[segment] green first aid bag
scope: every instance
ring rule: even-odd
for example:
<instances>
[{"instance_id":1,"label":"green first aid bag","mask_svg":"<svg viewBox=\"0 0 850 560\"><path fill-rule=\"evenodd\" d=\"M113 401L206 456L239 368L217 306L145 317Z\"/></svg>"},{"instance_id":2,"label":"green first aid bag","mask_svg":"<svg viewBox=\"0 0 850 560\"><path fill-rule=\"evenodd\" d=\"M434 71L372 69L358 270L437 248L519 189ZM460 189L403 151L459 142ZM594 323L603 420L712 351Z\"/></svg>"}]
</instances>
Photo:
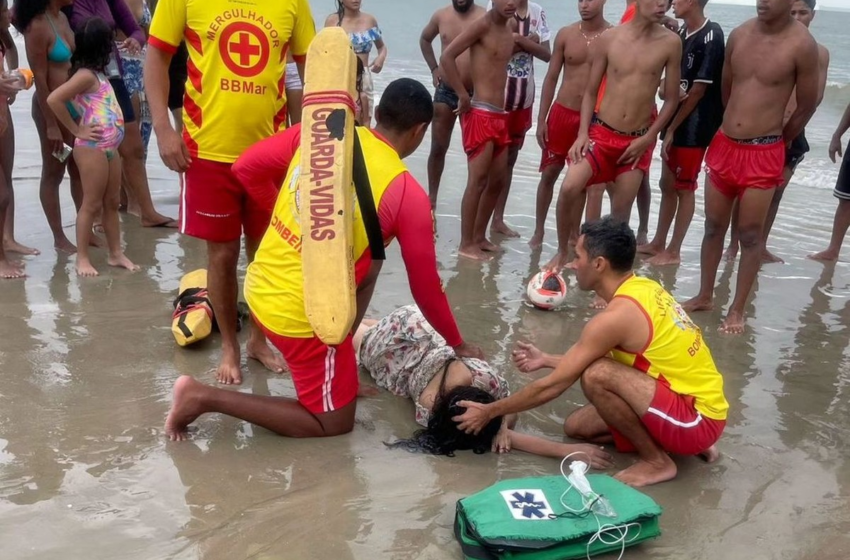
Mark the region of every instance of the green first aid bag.
<instances>
[{"instance_id":1,"label":"green first aid bag","mask_svg":"<svg viewBox=\"0 0 850 560\"><path fill-rule=\"evenodd\" d=\"M593 491L607 499L617 514L616 518L591 515L581 518L563 514L568 511L561 503L561 496L570 487L564 476L533 477L501 481L475 494L458 501L454 529L465 558L469 560L490 560L511 559L534 560L561 560L578 559L610 551L619 551L623 546L619 540L620 531L604 533L601 538L590 542L602 524L621 526L632 523L625 537L626 547L660 536L659 516L663 511L650 497L606 475L587 475ZM574 488L563 497L564 503L574 510L580 511L583 507L581 494Z\"/></svg>"}]
</instances>

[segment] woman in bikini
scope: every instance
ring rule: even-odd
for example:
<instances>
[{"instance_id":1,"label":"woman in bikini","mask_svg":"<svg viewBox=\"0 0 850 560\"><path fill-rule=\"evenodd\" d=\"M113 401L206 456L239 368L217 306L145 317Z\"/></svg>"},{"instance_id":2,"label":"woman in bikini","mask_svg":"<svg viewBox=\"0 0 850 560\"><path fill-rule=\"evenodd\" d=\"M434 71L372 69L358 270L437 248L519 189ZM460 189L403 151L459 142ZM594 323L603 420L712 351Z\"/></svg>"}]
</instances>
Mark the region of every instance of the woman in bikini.
<instances>
[{"instance_id":1,"label":"woman in bikini","mask_svg":"<svg viewBox=\"0 0 850 560\"><path fill-rule=\"evenodd\" d=\"M470 449L481 454L489 450L501 453L508 452L512 449L559 459L578 450L587 454L595 468L611 467L611 456L597 445L563 443L515 431L516 415L495 420L477 435L469 435L459 430L452 418L465 412L455 403L465 400L487 403L510 396L508 382L485 361L472 358L457 358L453 350L425 319L417 307L410 305L398 309L379 321L364 319L354 337L355 351L361 367L367 371L379 386L398 396L410 398L415 404L415 419L423 428L410 438L389 445L436 454L451 455L457 450Z\"/></svg>"},{"instance_id":2,"label":"woman in bikini","mask_svg":"<svg viewBox=\"0 0 850 560\"><path fill-rule=\"evenodd\" d=\"M42 170L40 184L40 200L54 239L54 246L58 251L75 254L76 248L63 231L59 187L64 177L66 162L71 176L71 194L78 209L82 199L82 194L79 177L75 164L65 151L65 145L73 145L73 135L61 126L47 104L49 94L67 81L74 44L74 36L67 19L60 9L71 4L74 0L16 0L14 8L13 25L24 37L27 58L34 75L35 94L32 103L32 116L39 137L42 157Z\"/></svg>"},{"instance_id":3,"label":"woman in bikini","mask_svg":"<svg viewBox=\"0 0 850 560\"><path fill-rule=\"evenodd\" d=\"M337 0L338 12L329 15L326 19L324 27L340 27L347 32L351 40L353 50L363 64L364 72L362 80L361 107L358 117L358 122L365 126L371 126L374 104L374 87L371 73L380 73L386 60L388 52L382 37L382 33L374 16L360 10L362 0ZM377 56L370 65L369 58L373 45L377 48Z\"/></svg>"}]
</instances>

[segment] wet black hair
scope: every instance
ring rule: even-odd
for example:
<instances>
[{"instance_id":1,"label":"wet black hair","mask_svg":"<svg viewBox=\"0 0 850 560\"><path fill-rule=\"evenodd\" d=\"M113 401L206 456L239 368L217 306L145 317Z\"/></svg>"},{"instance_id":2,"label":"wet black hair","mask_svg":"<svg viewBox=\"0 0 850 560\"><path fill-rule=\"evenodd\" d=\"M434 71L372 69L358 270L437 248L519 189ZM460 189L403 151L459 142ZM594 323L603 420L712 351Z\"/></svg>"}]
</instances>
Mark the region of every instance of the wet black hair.
<instances>
[{"instance_id":1,"label":"wet black hair","mask_svg":"<svg viewBox=\"0 0 850 560\"><path fill-rule=\"evenodd\" d=\"M599 220L582 224L581 233L584 237L584 247L590 258L602 257L609 261L612 269L618 272L628 272L633 269L636 252L636 241L634 233L627 223L608 215Z\"/></svg>"},{"instance_id":2,"label":"wet black hair","mask_svg":"<svg viewBox=\"0 0 850 560\"><path fill-rule=\"evenodd\" d=\"M698 4L701 8L705 8L707 5L709 1L710 0L698 0Z\"/></svg>"},{"instance_id":3,"label":"wet black hair","mask_svg":"<svg viewBox=\"0 0 850 560\"><path fill-rule=\"evenodd\" d=\"M451 419L466 412L466 408L457 405L461 401L471 401L486 404L494 402L494 397L480 388L469 386L459 386L446 393L444 392L449 362L446 367L427 427L414 433L412 437L384 444L391 448L402 448L412 452L419 452L453 457L456 450L471 450L478 455L490 451L493 440L499 432L502 421L501 417L494 418L477 434L468 434L458 429L458 423Z\"/></svg>"},{"instance_id":4,"label":"wet black hair","mask_svg":"<svg viewBox=\"0 0 850 560\"><path fill-rule=\"evenodd\" d=\"M85 20L75 32L75 39L76 47L71 59L71 67L69 71L69 76L73 76L79 69L88 69L95 72L103 72L108 64L112 53L114 33L111 27L102 18L94 17Z\"/></svg>"},{"instance_id":5,"label":"wet black hair","mask_svg":"<svg viewBox=\"0 0 850 560\"><path fill-rule=\"evenodd\" d=\"M387 87L381 97L377 110L379 123L386 128L399 132L405 132L420 124L429 124L433 118L433 103L430 93L419 81L408 78L402 78L393 81Z\"/></svg>"},{"instance_id":6,"label":"wet black hair","mask_svg":"<svg viewBox=\"0 0 850 560\"><path fill-rule=\"evenodd\" d=\"M816 8L816 0L802 0L813 12Z\"/></svg>"},{"instance_id":7,"label":"wet black hair","mask_svg":"<svg viewBox=\"0 0 850 560\"><path fill-rule=\"evenodd\" d=\"M12 17L12 24L18 32L23 33L28 29L32 21L37 17L45 13L50 3L50 0L15 0Z\"/></svg>"}]
</instances>

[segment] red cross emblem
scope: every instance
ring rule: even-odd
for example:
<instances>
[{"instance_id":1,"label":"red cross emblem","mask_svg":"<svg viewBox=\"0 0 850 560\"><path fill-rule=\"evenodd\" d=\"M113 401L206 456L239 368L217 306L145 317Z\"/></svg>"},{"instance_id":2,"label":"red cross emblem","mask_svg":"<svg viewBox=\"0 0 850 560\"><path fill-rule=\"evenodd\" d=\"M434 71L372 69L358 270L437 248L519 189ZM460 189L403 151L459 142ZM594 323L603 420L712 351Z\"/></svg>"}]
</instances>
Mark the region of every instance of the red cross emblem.
<instances>
[{"instance_id":1,"label":"red cross emblem","mask_svg":"<svg viewBox=\"0 0 850 560\"><path fill-rule=\"evenodd\" d=\"M263 31L258 27L248 22L235 22L224 28L219 36L219 48L221 57L225 65L230 71L239 76L245 78L256 76L264 70L269 60L270 48L268 39Z\"/></svg>"}]
</instances>

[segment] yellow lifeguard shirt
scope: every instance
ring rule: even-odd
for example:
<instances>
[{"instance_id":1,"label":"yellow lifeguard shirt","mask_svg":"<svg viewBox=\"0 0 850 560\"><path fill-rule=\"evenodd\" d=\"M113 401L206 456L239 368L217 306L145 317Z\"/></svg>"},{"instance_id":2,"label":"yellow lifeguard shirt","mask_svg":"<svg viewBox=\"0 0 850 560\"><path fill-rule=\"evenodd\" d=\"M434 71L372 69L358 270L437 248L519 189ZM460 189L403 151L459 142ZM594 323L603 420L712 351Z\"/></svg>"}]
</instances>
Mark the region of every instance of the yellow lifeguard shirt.
<instances>
[{"instance_id":1,"label":"yellow lifeguard shirt","mask_svg":"<svg viewBox=\"0 0 850 560\"><path fill-rule=\"evenodd\" d=\"M286 122L285 70L288 52L297 60L303 60L316 29L307 0L159 0L151 26L149 44L173 55L185 37L189 55L183 116L185 140L193 157L228 163L234 162L245 149L258 141L270 136Z\"/></svg>"},{"instance_id":2,"label":"yellow lifeguard shirt","mask_svg":"<svg viewBox=\"0 0 850 560\"><path fill-rule=\"evenodd\" d=\"M673 391L681 395L694 396L694 407L704 416L716 420L726 420L728 405L723 392L723 379L702 336L701 330L693 323L685 311L663 287L653 280L633 276L620 285L613 298L626 298L638 305L646 316L650 326L650 339L645 349L637 354L618 349L612 350L612 357L616 361L644 372L656 379L663 377Z\"/></svg>"},{"instance_id":3,"label":"yellow lifeguard shirt","mask_svg":"<svg viewBox=\"0 0 850 560\"><path fill-rule=\"evenodd\" d=\"M244 295L253 314L265 328L279 335L296 338L308 338L315 335L304 310L303 280L301 250L300 198L298 189L300 174L300 148L295 152L275 205L270 225L263 238L253 261L248 268L244 284ZM408 170L397 152L388 144L366 128L356 127L362 148L375 206L379 207L383 195L397 177ZM353 220L353 260L357 269L369 243L358 203L355 196Z\"/></svg>"}]
</instances>

